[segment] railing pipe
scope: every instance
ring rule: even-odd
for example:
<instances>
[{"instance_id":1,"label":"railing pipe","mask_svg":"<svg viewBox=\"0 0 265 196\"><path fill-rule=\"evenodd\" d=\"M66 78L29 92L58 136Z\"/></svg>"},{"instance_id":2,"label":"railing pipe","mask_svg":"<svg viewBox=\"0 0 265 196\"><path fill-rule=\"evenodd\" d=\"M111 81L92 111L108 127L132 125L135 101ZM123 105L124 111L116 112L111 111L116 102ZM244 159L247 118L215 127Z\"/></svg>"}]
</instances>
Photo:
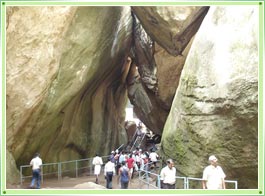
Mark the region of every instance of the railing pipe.
<instances>
[{"instance_id":1,"label":"railing pipe","mask_svg":"<svg viewBox=\"0 0 265 196\"><path fill-rule=\"evenodd\" d=\"M62 179L62 175L61 166L61 162L59 162L58 165L58 180Z\"/></svg>"},{"instance_id":2,"label":"railing pipe","mask_svg":"<svg viewBox=\"0 0 265 196\"><path fill-rule=\"evenodd\" d=\"M187 189L189 189L189 180L196 180L200 181L204 180L201 178L197 178L187 177ZM223 182L230 183L234 183L235 185L235 189L238 189L238 186L237 181L227 180L226 180Z\"/></svg>"},{"instance_id":3,"label":"railing pipe","mask_svg":"<svg viewBox=\"0 0 265 196\"><path fill-rule=\"evenodd\" d=\"M224 181L227 183L234 183L235 185L235 189L238 189L238 186L237 181L227 180Z\"/></svg>"},{"instance_id":4,"label":"railing pipe","mask_svg":"<svg viewBox=\"0 0 265 196\"><path fill-rule=\"evenodd\" d=\"M43 185L44 179L44 175L42 167L40 171L41 178L41 182Z\"/></svg>"},{"instance_id":5,"label":"railing pipe","mask_svg":"<svg viewBox=\"0 0 265 196\"><path fill-rule=\"evenodd\" d=\"M147 167L146 169L146 174L147 184L148 190L149 188L149 176L147 171Z\"/></svg>"},{"instance_id":6,"label":"railing pipe","mask_svg":"<svg viewBox=\"0 0 265 196\"><path fill-rule=\"evenodd\" d=\"M115 149L118 150L125 144L122 144L119 148Z\"/></svg>"},{"instance_id":7,"label":"railing pipe","mask_svg":"<svg viewBox=\"0 0 265 196\"><path fill-rule=\"evenodd\" d=\"M78 178L78 161L76 159L75 164L76 174L76 178Z\"/></svg>"},{"instance_id":8,"label":"railing pipe","mask_svg":"<svg viewBox=\"0 0 265 196\"><path fill-rule=\"evenodd\" d=\"M161 189L161 185L160 176L159 174L157 177L157 183L158 189Z\"/></svg>"},{"instance_id":9,"label":"railing pipe","mask_svg":"<svg viewBox=\"0 0 265 196\"><path fill-rule=\"evenodd\" d=\"M90 159L89 162L90 171L90 175L94 174L92 173L93 171L92 172L93 167L92 163L92 159Z\"/></svg>"},{"instance_id":10,"label":"railing pipe","mask_svg":"<svg viewBox=\"0 0 265 196\"><path fill-rule=\"evenodd\" d=\"M22 172L23 168L24 167L20 166L20 182L22 186L23 182L23 177Z\"/></svg>"},{"instance_id":11,"label":"railing pipe","mask_svg":"<svg viewBox=\"0 0 265 196\"><path fill-rule=\"evenodd\" d=\"M184 189L188 189L187 177L186 179L185 177L184 182Z\"/></svg>"},{"instance_id":12,"label":"railing pipe","mask_svg":"<svg viewBox=\"0 0 265 196\"><path fill-rule=\"evenodd\" d=\"M141 136L140 147L141 145L143 140L146 134L146 132L142 135L144 136Z\"/></svg>"}]
</instances>

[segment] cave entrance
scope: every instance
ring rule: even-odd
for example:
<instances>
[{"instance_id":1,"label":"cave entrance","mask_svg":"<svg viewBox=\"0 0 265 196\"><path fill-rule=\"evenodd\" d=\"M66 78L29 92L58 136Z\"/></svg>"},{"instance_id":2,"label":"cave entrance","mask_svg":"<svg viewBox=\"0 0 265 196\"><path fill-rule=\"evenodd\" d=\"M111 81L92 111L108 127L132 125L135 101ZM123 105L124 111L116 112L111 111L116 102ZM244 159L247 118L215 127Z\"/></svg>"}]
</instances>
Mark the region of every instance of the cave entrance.
<instances>
[{"instance_id":1,"label":"cave entrance","mask_svg":"<svg viewBox=\"0 0 265 196\"><path fill-rule=\"evenodd\" d=\"M161 135L156 134L151 131L137 116L133 109L133 105L129 102L129 99L125 110L126 114L125 121L125 128L127 135L128 139L128 143L124 146L124 149L131 152L138 149L141 149L145 151L154 151L158 150L160 142L161 142Z\"/></svg>"}]
</instances>

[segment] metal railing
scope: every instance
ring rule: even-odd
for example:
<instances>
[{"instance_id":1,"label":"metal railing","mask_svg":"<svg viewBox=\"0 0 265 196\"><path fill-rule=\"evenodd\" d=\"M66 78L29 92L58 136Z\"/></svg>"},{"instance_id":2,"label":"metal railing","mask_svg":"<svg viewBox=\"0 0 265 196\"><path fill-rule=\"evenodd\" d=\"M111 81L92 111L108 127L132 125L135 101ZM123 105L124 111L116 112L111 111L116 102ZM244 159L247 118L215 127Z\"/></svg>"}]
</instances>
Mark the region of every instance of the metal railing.
<instances>
[{"instance_id":1,"label":"metal railing","mask_svg":"<svg viewBox=\"0 0 265 196\"><path fill-rule=\"evenodd\" d=\"M94 168L92 164L93 158L86 158L88 159L83 159L53 163L47 163L42 165L41 174L41 181L43 184L44 178L53 178L57 176L58 180L62 180L63 176L69 176L77 178L82 174L92 175L94 170ZM29 165L24 165L20 166L20 180L21 186L26 179L32 178L31 166ZM105 156L102 156L103 164L107 162L109 155Z\"/></svg>"},{"instance_id":2,"label":"metal railing","mask_svg":"<svg viewBox=\"0 0 265 196\"><path fill-rule=\"evenodd\" d=\"M145 184L148 189L151 187L155 188L156 189L161 189L161 176L158 174L148 171L150 167L150 163L149 163L145 165L145 169L141 170L141 169L138 170L139 174L139 186ZM185 177L181 176L175 176L176 182L175 188L178 189L202 189L202 184L197 182L202 182L202 178ZM234 186L232 187L228 185L226 188L229 189L238 189L238 185L237 181L229 180L225 180L225 183L228 184L234 184ZM198 184L194 184L190 181L196 181L197 183ZM183 181L180 184L179 180Z\"/></svg>"},{"instance_id":3,"label":"metal railing","mask_svg":"<svg viewBox=\"0 0 265 196\"><path fill-rule=\"evenodd\" d=\"M71 176L77 178L81 175L85 174L89 175L93 175L94 168L92 164L93 158L86 158L88 159L83 159L68 161L53 163L42 164L41 177L41 181L43 184L44 178L52 178L56 177L60 180L62 180L63 176ZM144 165L144 169L138 169L139 179L139 187L144 184L145 184L148 189L151 187L157 189L161 189L161 176L158 174L150 171L150 165L153 163L148 163ZM201 178L185 177L179 176L175 176L176 180L176 188L179 189L194 189L202 189L201 183L199 184L202 180ZM31 169L31 165L21 165L20 168L20 181L22 186L24 180L28 178L32 178ZM234 190L238 188L238 184L237 181L225 180L225 183L229 183L234 184ZM103 164L107 162L109 155L105 156L102 156ZM31 175L24 175L23 171ZM192 184L191 181L194 181L198 184ZM179 180L181 180L182 184L179 183ZM232 189L233 187L227 187ZM156 162L159 163L160 161Z\"/></svg>"},{"instance_id":4,"label":"metal railing","mask_svg":"<svg viewBox=\"0 0 265 196\"><path fill-rule=\"evenodd\" d=\"M141 135L137 135L137 131L136 131L133 137L134 141L134 142L130 150L131 152L137 147L139 147L140 149L143 140L146 135L146 133L141 133Z\"/></svg>"},{"instance_id":5,"label":"metal railing","mask_svg":"<svg viewBox=\"0 0 265 196\"><path fill-rule=\"evenodd\" d=\"M139 172L139 187L143 185L143 184L146 185L147 189L149 189L149 187L152 187L156 189L160 189L161 188L160 179L160 175L153 173L150 172L146 170L141 170L137 171Z\"/></svg>"},{"instance_id":6,"label":"metal railing","mask_svg":"<svg viewBox=\"0 0 265 196\"><path fill-rule=\"evenodd\" d=\"M187 181L187 189L191 189L189 188L196 189L202 189L202 185L201 181L203 180L202 178L198 178L186 177ZM238 185L237 181L229 180L225 180L226 185L227 183L229 184L231 184L229 183L234 184L234 188L233 187L229 187L229 185L225 188L231 189L238 189ZM192 185L191 187L191 182L192 180L197 182L197 184L192 184ZM201 183L198 183L199 182Z\"/></svg>"}]
</instances>

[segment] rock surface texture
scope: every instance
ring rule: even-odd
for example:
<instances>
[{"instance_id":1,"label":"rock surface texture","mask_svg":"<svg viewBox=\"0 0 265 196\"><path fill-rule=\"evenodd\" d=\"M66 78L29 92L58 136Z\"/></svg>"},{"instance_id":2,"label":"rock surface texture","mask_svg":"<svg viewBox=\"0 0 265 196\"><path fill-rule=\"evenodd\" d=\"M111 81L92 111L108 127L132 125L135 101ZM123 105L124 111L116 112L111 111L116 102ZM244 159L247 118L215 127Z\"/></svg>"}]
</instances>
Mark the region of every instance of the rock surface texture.
<instances>
[{"instance_id":1,"label":"rock surface texture","mask_svg":"<svg viewBox=\"0 0 265 196\"><path fill-rule=\"evenodd\" d=\"M227 176L227 179L238 180L239 188L257 188L258 182L258 69L258 11L257 7L245 7L211 7L209 12L205 18L195 38L181 75L180 83L173 102L170 113L164 128L162 139L162 150L165 156L173 158L176 162L176 166L179 172L187 176L192 176L201 177L203 169L207 164L208 156L212 154L216 155Z\"/></svg>"},{"instance_id":2,"label":"rock surface texture","mask_svg":"<svg viewBox=\"0 0 265 196\"><path fill-rule=\"evenodd\" d=\"M124 109L127 102L127 96L126 85L120 81L124 73L124 63L130 48L132 28L131 7L10 7L8 11L7 40L7 94L7 147L13 155L18 165L28 164L34 153L38 151L45 162L52 162L77 159L94 156L98 151L103 155L108 154L110 149L127 142L127 136L123 125L125 116Z\"/></svg>"},{"instance_id":3,"label":"rock surface texture","mask_svg":"<svg viewBox=\"0 0 265 196\"><path fill-rule=\"evenodd\" d=\"M134 19L134 35L133 43L134 56L133 61L139 70L132 69L130 74L135 76L134 82L130 81L128 89L128 97L133 104L135 112L140 119L144 122L147 127L157 134L162 134L163 128L172 103L173 98L178 85L179 78L194 35L198 29L201 23L203 18L208 11L208 7L189 7L131 7L135 14Z\"/></svg>"},{"instance_id":4,"label":"rock surface texture","mask_svg":"<svg viewBox=\"0 0 265 196\"><path fill-rule=\"evenodd\" d=\"M139 118L158 138L162 136L160 153L165 158L174 158L179 175L200 177L210 154L215 154L223 167L228 179L239 181L239 188L257 188L258 143L258 8L250 6L203 7L185 6L140 7L90 6L39 6L8 6L6 20L6 117L7 171L8 181L12 182L19 174L13 171L21 165L28 165L34 153L39 152L45 163L71 160L92 157L97 153L104 156L123 144L127 145L134 132L125 129L125 110L128 100L134 105L134 111Z\"/></svg>"}]
</instances>

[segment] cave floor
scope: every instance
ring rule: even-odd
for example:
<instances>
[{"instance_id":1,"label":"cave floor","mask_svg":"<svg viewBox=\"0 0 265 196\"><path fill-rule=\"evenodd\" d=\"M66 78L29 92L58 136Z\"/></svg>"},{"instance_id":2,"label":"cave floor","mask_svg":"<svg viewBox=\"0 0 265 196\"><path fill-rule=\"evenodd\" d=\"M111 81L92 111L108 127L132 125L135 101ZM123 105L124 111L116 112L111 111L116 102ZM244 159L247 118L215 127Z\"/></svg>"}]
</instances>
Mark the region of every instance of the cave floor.
<instances>
[{"instance_id":1,"label":"cave floor","mask_svg":"<svg viewBox=\"0 0 265 196\"><path fill-rule=\"evenodd\" d=\"M41 185L41 189L96 189L94 188L87 188L84 183L91 182L95 182L95 176L80 176L82 177L75 178L65 177L61 180L55 179L44 179L43 183ZM133 178L129 184L129 189L147 189L147 185L145 185L141 182L139 181L137 173L136 173ZM7 187L9 189L28 189L30 182L28 181L29 182L24 182L23 185L14 185L8 184ZM120 189L120 187L117 181L117 176L114 176L112 181L113 189ZM106 186L106 181L103 174L102 173L99 177L99 185ZM74 187L79 184L78 188Z\"/></svg>"}]
</instances>

